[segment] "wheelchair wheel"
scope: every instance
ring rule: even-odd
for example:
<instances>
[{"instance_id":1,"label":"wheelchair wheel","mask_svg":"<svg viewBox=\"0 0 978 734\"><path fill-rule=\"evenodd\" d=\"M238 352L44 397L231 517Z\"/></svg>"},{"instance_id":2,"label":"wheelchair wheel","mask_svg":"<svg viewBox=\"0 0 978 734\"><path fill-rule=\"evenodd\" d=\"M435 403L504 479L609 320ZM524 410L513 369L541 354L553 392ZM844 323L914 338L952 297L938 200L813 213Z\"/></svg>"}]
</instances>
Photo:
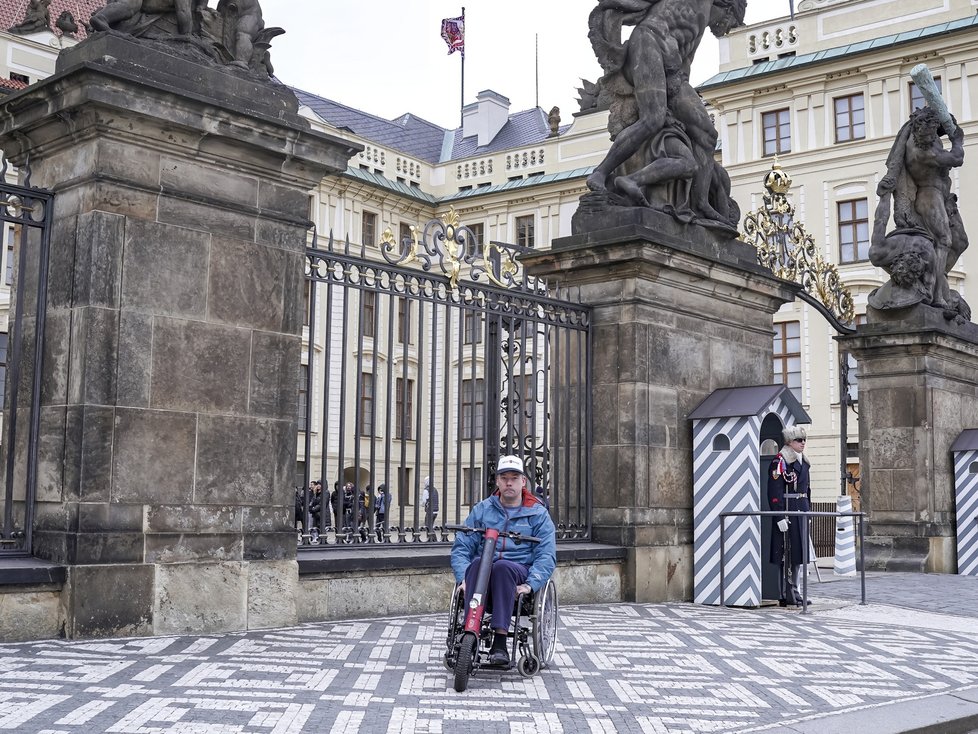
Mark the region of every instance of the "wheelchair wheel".
<instances>
[{"instance_id":1,"label":"wheelchair wheel","mask_svg":"<svg viewBox=\"0 0 978 734\"><path fill-rule=\"evenodd\" d=\"M464 626L465 621L464 614L464 593L460 586L456 586L452 594L449 613L449 622L446 643L448 652L451 652L455 646L457 637Z\"/></svg>"},{"instance_id":2,"label":"wheelchair wheel","mask_svg":"<svg viewBox=\"0 0 978 734\"><path fill-rule=\"evenodd\" d=\"M476 651L478 641L472 633L466 632L462 636L455 664L454 675L454 690L457 692L464 692L467 687L469 677L472 669L473 657Z\"/></svg>"},{"instance_id":3,"label":"wheelchair wheel","mask_svg":"<svg viewBox=\"0 0 978 734\"><path fill-rule=\"evenodd\" d=\"M527 655L519 658L517 662L517 667L518 671L522 677L530 677L537 673L540 668L539 660L534 655Z\"/></svg>"},{"instance_id":4,"label":"wheelchair wheel","mask_svg":"<svg viewBox=\"0 0 978 734\"><path fill-rule=\"evenodd\" d=\"M552 580L548 580L547 585L536 594L534 614L531 636L533 656L538 660L541 668L546 668L552 660L555 650L557 638L558 615L556 590Z\"/></svg>"}]
</instances>

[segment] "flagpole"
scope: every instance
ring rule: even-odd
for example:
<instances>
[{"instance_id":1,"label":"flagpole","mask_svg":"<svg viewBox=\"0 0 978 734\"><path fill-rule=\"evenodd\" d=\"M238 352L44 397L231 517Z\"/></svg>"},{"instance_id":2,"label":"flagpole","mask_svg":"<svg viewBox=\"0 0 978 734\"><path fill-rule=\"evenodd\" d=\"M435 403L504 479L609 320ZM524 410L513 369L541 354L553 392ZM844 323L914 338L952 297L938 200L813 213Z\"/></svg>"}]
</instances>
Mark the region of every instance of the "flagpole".
<instances>
[{"instance_id":1,"label":"flagpole","mask_svg":"<svg viewBox=\"0 0 978 734\"><path fill-rule=\"evenodd\" d=\"M535 106L539 109L539 49L538 32L535 36Z\"/></svg>"},{"instance_id":2,"label":"flagpole","mask_svg":"<svg viewBox=\"0 0 978 734\"><path fill-rule=\"evenodd\" d=\"M465 75L465 55L464 44L461 55L461 83L460 106L460 125L461 127L464 117L464 97ZM463 5L461 14L463 27L463 35L465 32L465 9Z\"/></svg>"}]
</instances>

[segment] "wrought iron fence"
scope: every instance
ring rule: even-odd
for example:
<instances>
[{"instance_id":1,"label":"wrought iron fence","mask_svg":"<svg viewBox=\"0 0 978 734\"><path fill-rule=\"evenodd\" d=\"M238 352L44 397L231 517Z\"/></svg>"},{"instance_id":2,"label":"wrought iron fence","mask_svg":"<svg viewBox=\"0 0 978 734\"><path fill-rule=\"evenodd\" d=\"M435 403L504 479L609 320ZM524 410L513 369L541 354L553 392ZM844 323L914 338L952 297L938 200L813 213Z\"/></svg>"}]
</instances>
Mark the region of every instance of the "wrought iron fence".
<instances>
[{"instance_id":1,"label":"wrought iron fence","mask_svg":"<svg viewBox=\"0 0 978 734\"><path fill-rule=\"evenodd\" d=\"M307 320L301 373L295 518L299 545L309 547L448 542L450 535L443 526L463 521L472 506L494 490L494 471L499 455L515 452L524 458L534 491L548 504L562 541L590 538L591 480L591 435L589 309L554 298L545 282L525 275L518 262L520 247L493 242L485 245L451 213L398 241L387 231L380 246L352 252L349 243L315 243L306 253Z\"/></svg>"},{"instance_id":2,"label":"wrought iron fence","mask_svg":"<svg viewBox=\"0 0 978 734\"><path fill-rule=\"evenodd\" d=\"M32 530L37 488L38 442L48 280L51 223L54 200L53 192L31 186L29 163L23 167L24 185L15 185L6 183L7 163L4 158L0 167L0 218L7 254L4 283L12 292L8 302L7 332L0 335L5 375L0 376L0 387L3 391L2 463L4 467L3 522L0 538L0 555L29 555L32 547Z\"/></svg>"},{"instance_id":3,"label":"wrought iron fence","mask_svg":"<svg viewBox=\"0 0 978 734\"><path fill-rule=\"evenodd\" d=\"M834 558L835 554L836 524L836 517L827 515L813 515L811 519L811 537L817 558ZM831 513L837 511L836 502L811 502L811 509L818 512Z\"/></svg>"}]
</instances>

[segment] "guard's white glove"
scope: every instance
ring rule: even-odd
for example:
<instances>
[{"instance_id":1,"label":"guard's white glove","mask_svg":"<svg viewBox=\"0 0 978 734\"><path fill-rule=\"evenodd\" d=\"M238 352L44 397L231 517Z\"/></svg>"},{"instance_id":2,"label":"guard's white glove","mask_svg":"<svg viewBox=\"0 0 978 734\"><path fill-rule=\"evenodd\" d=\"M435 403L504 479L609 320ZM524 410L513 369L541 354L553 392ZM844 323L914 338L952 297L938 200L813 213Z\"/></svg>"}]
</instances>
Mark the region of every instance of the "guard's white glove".
<instances>
[{"instance_id":1,"label":"guard's white glove","mask_svg":"<svg viewBox=\"0 0 978 734\"><path fill-rule=\"evenodd\" d=\"M789 520L786 518L782 518L777 524L779 531L783 532L787 532L789 527Z\"/></svg>"}]
</instances>

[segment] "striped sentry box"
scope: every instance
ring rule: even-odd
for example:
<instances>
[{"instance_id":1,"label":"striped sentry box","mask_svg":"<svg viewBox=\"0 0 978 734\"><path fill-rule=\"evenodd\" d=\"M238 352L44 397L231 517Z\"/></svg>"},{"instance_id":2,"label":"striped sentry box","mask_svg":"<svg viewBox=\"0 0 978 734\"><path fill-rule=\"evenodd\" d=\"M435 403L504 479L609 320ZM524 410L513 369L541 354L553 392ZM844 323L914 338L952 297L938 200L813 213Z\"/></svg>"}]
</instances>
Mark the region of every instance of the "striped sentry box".
<instances>
[{"instance_id":1,"label":"striped sentry box","mask_svg":"<svg viewBox=\"0 0 978 734\"><path fill-rule=\"evenodd\" d=\"M954 454L954 471L957 526L957 557L958 573L962 575L978 576L978 449L965 451L960 451Z\"/></svg>"},{"instance_id":2,"label":"striped sentry box","mask_svg":"<svg viewBox=\"0 0 978 734\"><path fill-rule=\"evenodd\" d=\"M689 416L693 419L693 520L694 602L702 604L718 605L720 600L720 514L724 512L761 510L762 469L759 465L761 427L764 419L773 413L782 427L808 421L808 416L786 388L778 385L743 388L729 388L716 391ZM754 516L726 520L725 603L732 606L755 607L761 604L761 518Z\"/></svg>"}]
</instances>

